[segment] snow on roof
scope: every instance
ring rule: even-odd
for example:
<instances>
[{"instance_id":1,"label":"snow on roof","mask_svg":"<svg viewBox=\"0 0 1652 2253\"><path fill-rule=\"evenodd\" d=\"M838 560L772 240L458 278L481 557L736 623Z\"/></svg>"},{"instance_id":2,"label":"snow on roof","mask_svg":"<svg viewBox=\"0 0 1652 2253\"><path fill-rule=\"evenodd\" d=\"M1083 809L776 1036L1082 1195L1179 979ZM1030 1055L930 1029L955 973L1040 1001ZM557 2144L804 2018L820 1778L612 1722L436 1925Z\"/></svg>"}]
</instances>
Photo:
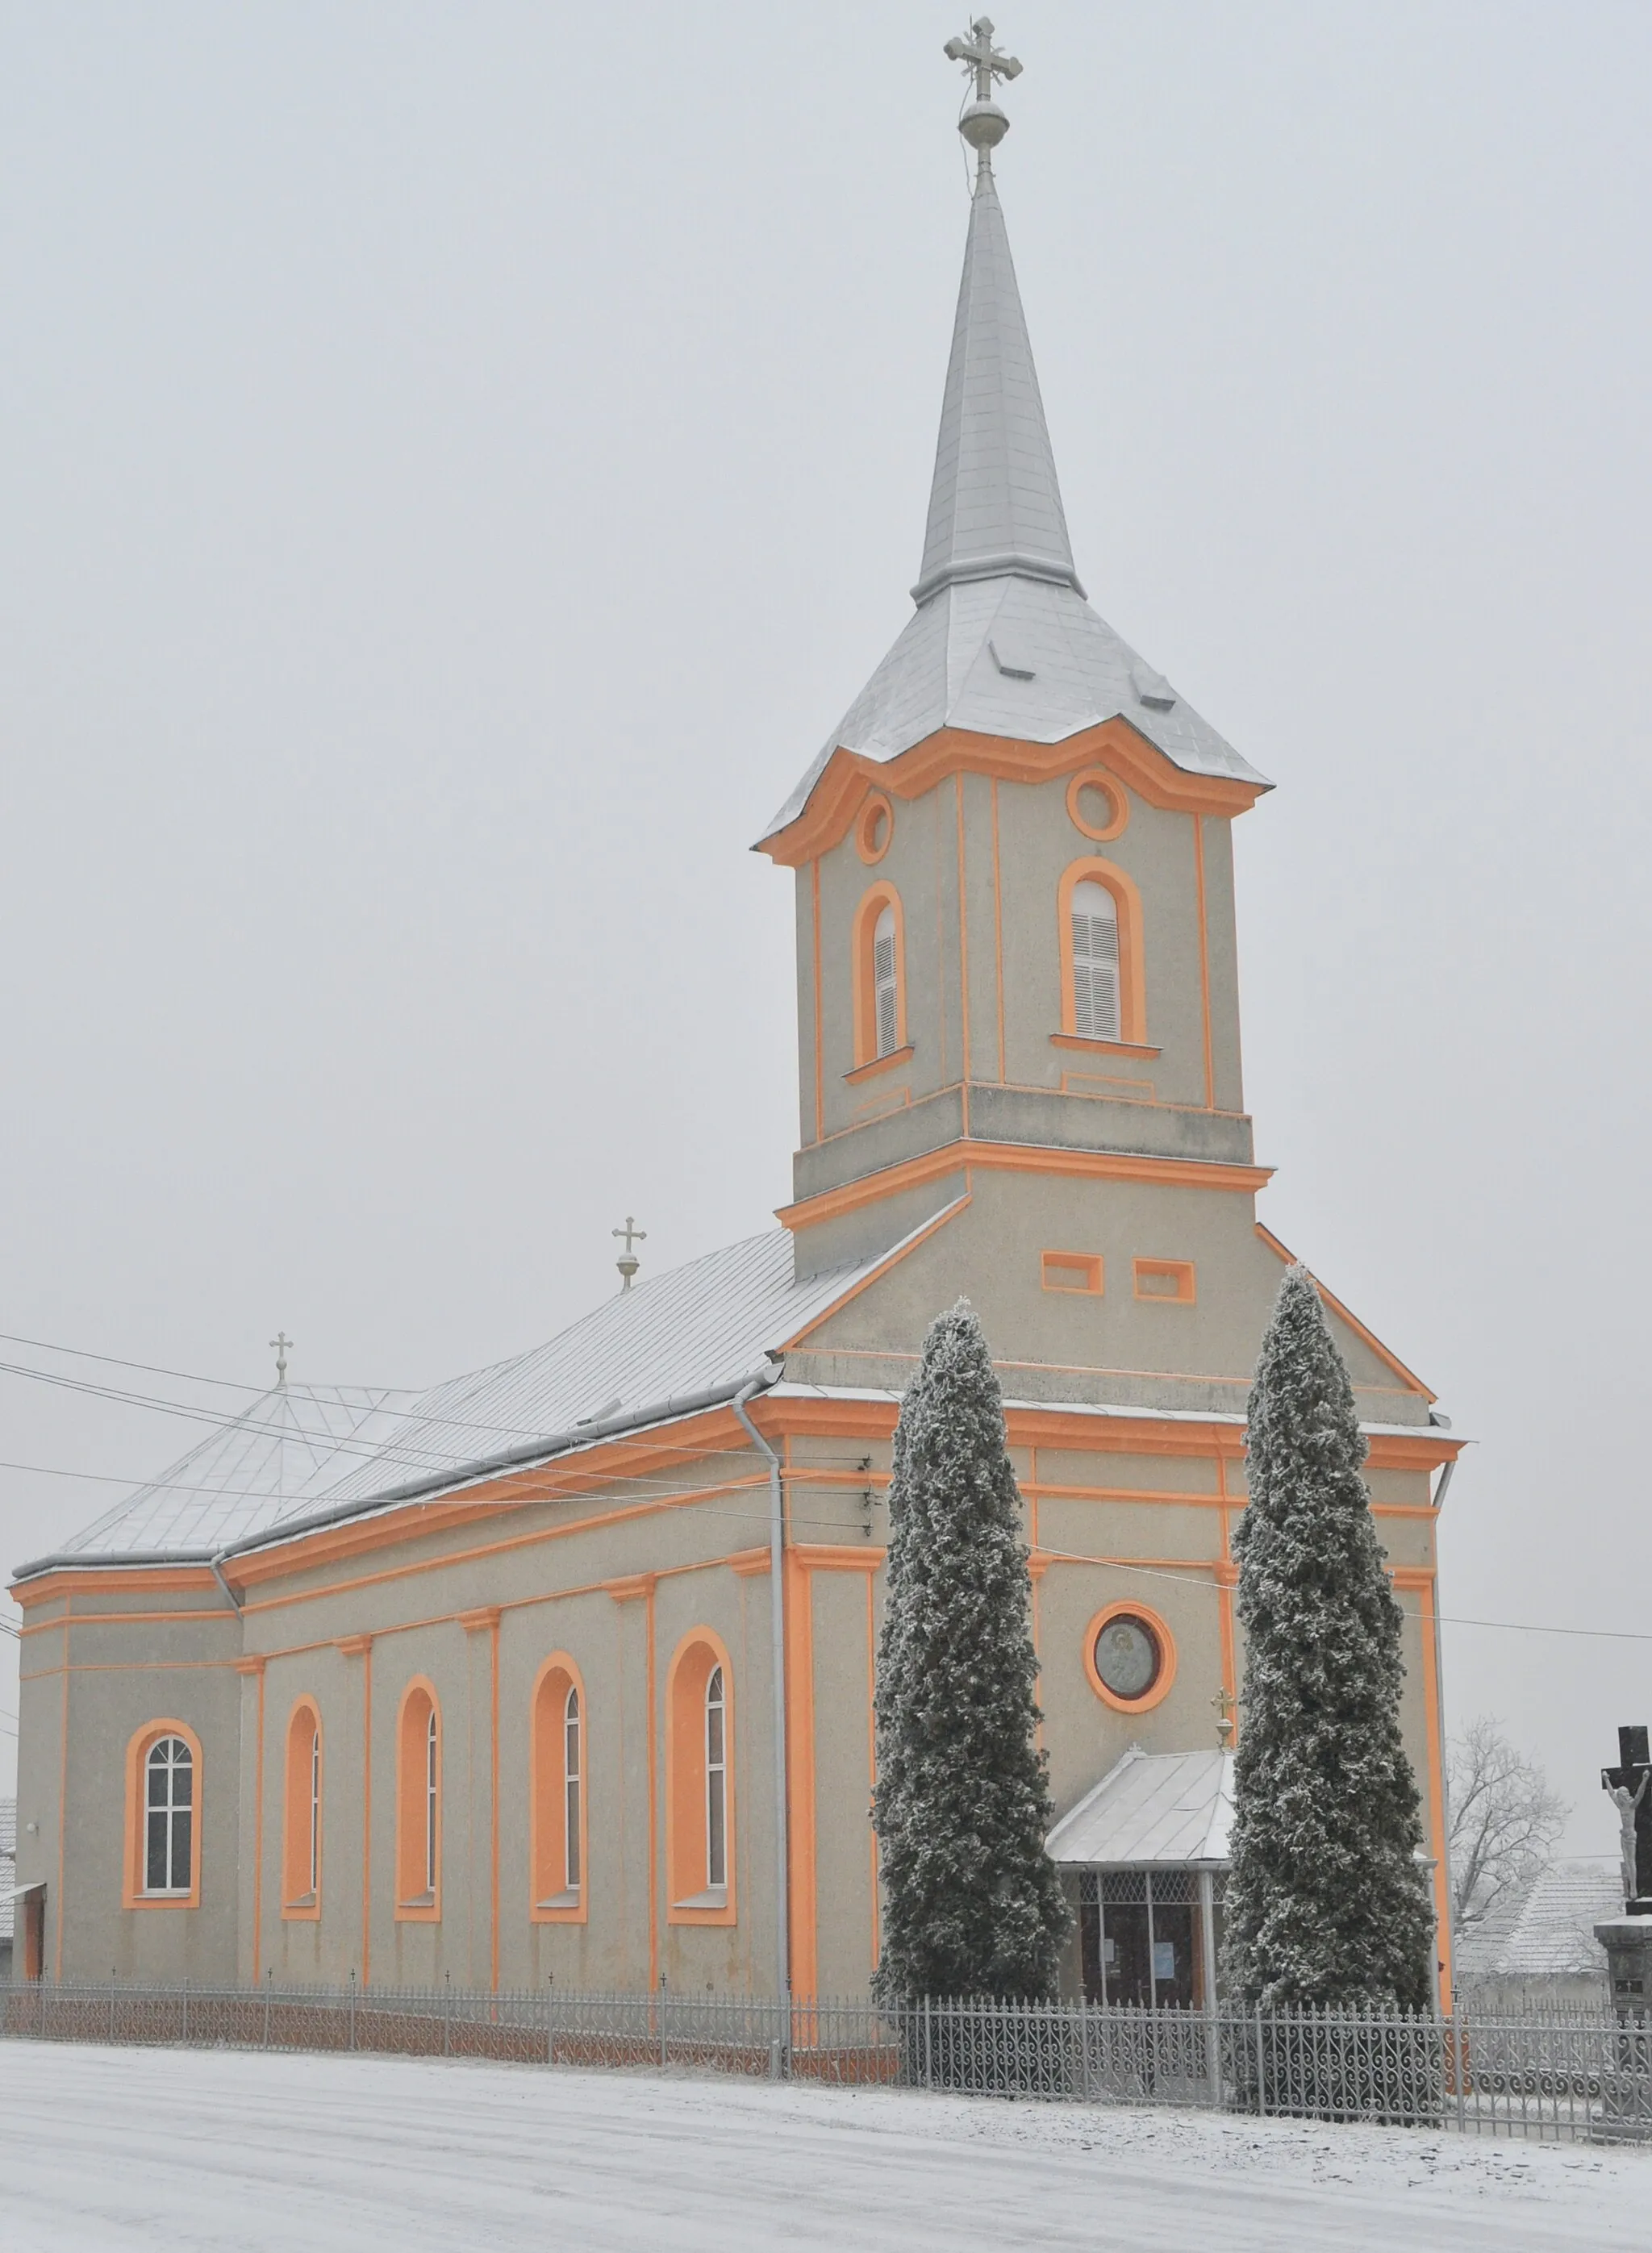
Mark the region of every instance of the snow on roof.
<instances>
[{"instance_id":1,"label":"snow on roof","mask_svg":"<svg viewBox=\"0 0 1652 2253\"><path fill-rule=\"evenodd\" d=\"M1056 1864L1092 1867L1226 1866L1233 1809L1233 1755L1216 1750L1154 1755L1133 1745L1111 1770L1051 1831L1045 1845Z\"/></svg>"},{"instance_id":2,"label":"snow on roof","mask_svg":"<svg viewBox=\"0 0 1652 2253\"><path fill-rule=\"evenodd\" d=\"M585 1424L594 1438L727 1397L753 1376L775 1377L787 1343L904 1246L798 1280L791 1234L780 1228L721 1249L618 1293L546 1343L521 1355L419 1392L289 1385L268 1392L52 1554L17 1568L21 1575L100 1558L207 1557L331 1510L399 1495L413 1485L435 1492L502 1465L581 1444Z\"/></svg>"},{"instance_id":3,"label":"snow on roof","mask_svg":"<svg viewBox=\"0 0 1652 2253\"><path fill-rule=\"evenodd\" d=\"M1502 1904L1479 1925L1462 1932L1456 1942L1454 1971L1459 1984L1468 1985L1492 1979L1604 1974L1605 1953L1593 1935L1594 1923L1623 1915L1621 1873L1617 1856L1556 1862L1539 1873L1527 1888Z\"/></svg>"},{"instance_id":4,"label":"snow on roof","mask_svg":"<svg viewBox=\"0 0 1652 2253\"><path fill-rule=\"evenodd\" d=\"M372 1454L415 1394L362 1388L291 1385L275 1387L199 1442L159 1476L136 1489L63 1546L62 1555L74 1557L199 1550L208 1553L268 1526L314 1501L339 1475L340 1463Z\"/></svg>"},{"instance_id":5,"label":"snow on roof","mask_svg":"<svg viewBox=\"0 0 1652 2253\"><path fill-rule=\"evenodd\" d=\"M1121 715L1184 771L1272 786L1090 607L1077 574L1042 399L1003 217L992 174L985 171L973 198L941 417L920 578L912 590L918 609L764 834L770 839L797 818L839 747L879 764L891 761L943 727L1046 744Z\"/></svg>"}]
</instances>

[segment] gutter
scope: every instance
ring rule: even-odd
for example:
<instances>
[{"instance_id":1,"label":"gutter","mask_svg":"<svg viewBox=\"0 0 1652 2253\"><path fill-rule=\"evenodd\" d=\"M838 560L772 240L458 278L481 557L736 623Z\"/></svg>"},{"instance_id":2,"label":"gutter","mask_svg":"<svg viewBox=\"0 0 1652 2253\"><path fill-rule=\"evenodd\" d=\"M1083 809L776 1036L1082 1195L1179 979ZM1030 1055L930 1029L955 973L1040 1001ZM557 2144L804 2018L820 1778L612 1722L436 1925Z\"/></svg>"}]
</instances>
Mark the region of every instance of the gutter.
<instances>
[{"instance_id":1,"label":"gutter","mask_svg":"<svg viewBox=\"0 0 1652 2253\"><path fill-rule=\"evenodd\" d=\"M774 1773L776 1864L776 1996L784 1998L791 1990L789 1914L789 1838L788 1834L786 1661L783 1566L784 1533L781 1460L748 1414L746 1403L763 1386L763 1378L756 1375L740 1389L731 1402L734 1412L769 1464L770 1515L770 1629L774 1727Z\"/></svg>"},{"instance_id":2,"label":"gutter","mask_svg":"<svg viewBox=\"0 0 1652 2253\"><path fill-rule=\"evenodd\" d=\"M446 1493L511 1468L526 1468L615 1436L750 1397L773 1383L780 1371L767 1359L758 1370L708 1388L581 1423L499 1453L418 1477L372 1495L279 1522L220 1549L197 1548L108 1553L90 1552L58 1552L28 1561L13 1572L13 1585L52 1570L190 1564L207 1566L228 1595L221 1568L228 1559L405 1502Z\"/></svg>"}]
</instances>

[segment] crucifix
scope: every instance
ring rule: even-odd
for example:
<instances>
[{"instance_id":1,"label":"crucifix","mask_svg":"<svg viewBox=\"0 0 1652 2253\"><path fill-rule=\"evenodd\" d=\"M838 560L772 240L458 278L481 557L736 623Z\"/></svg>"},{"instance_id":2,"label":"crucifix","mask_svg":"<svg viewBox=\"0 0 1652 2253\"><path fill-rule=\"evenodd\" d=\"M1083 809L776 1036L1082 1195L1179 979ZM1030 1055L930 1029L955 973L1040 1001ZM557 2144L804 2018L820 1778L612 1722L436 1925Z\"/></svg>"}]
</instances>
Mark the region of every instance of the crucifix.
<instances>
[{"instance_id":1,"label":"crucifix","mask_svg":"<svg viewBox=\"0 0 1652 2253\"><path fill-rule=\"evenodd\" d=\"M1209 1701L1218 1714L1217 1728L1222 1747L1225 1751L1231 1743L1235 1729L1235 1722L1231 1715L1242 1701L1224 1686Z\"/></svg>"},{"instance_id":2,"label":"crucifix","mask_svg":"<svg viewBox=\"0 0 1652 2253\"><path fill-rule=\"evenodd\" d=\"M1003 53L993 46L993 23L984 16L972 23L971 38L957 37L947 40L944 51L948 59L965 64L974 73L976 101L983 102L991 101L994 77L1011 81L1020 74L1024 66L1016 59Z\"/></svg>"},{"instance_id":3,"label":"crucifix","mask_svg":"<svg viewBox=\"0 0 1652 2253\"><path fill-rule=\"evenodd\" d=\"M1642 1726L1619 1728L1620 1760L1617 1767L1601 1771L1602 1788L1611 1796L1620 1820L1623 1885L1627 1906L1643 1914L1652 1908L1652 1803L1647 1789L1652 1779L1652 1755L1649 1750L1649 1729Z\"/></svg>"},{"instance_id":4,"label":"crucifix","mask_svg":"<svg viewBox=\"0 0 1652 2253\"><path fill-rule=\"evenodd\" d=\"M289 1350L294 1343L282 1330L278 1332L277 1338L269 1342L270 1345L276 1352L277 1386L285 1389L287 1378L288 1364L286 1357Z\"/></svg>"},{"instance_id":5,"label":"crucifix","mask_svg":"<svg viewBox=\"0 0 1652 2253\"><path fill-rule=\"evenodd\" d=\"M624 1251L616 1264L622 1277L622 1290L629 1290L640 1265L634 1251L634 1244L646 1239L646 1231L636 1228L633 1217L627 1215L624 1228L616 1228L611 1231L612 1237L624 1239Z\"/></svg>"}]
</instances>

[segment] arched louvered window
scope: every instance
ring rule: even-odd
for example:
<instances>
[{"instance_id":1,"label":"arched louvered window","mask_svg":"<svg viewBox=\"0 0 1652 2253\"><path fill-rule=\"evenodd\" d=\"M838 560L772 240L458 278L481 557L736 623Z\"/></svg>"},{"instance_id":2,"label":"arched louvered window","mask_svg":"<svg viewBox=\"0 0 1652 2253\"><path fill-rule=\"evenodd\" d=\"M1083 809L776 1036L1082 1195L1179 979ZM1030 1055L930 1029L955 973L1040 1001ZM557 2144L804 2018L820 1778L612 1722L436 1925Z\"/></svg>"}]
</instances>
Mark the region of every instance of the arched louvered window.
<instances>
[{"instance_id":1,"label":"arched louvered window","mask_svg":"<svg viewBox=\"0 0 1652 2253\"><path fill-rule=\"evenodd\" d=\"M1074 1031L1081 1037L1117 1043L1121 1037L1119 938L1117 904L1110 889L1093 879L1084 879L1073 886L1070 908L1074 1019Z\"/></svg>"},{"instance_id":2,"label":"arched louvered window","mask_svg":"<svg viewBox=\"0 0 1652 2253\"><path fill-rule=\"evenodd\" d=\"M191 1749L180 1737L168 1734L157 1740L149 1751L145 1766L145 1820L144 1891L150 1895L187 1894L192 1889L194 1806L194 1771Z\"/></svg>"},{"instance_id":3,"label":"arched louvered window","mask_svg":"<svg viewBox=\"0 0 1652 2253\"><path fill-rule=\"evenodd\" d=\"M895 914L892 905L885 905L877 917L873 934L873 979L876 1053L879 1057L892 1053L900 1043L897 947Z\"/></svg>"}]
</instances>

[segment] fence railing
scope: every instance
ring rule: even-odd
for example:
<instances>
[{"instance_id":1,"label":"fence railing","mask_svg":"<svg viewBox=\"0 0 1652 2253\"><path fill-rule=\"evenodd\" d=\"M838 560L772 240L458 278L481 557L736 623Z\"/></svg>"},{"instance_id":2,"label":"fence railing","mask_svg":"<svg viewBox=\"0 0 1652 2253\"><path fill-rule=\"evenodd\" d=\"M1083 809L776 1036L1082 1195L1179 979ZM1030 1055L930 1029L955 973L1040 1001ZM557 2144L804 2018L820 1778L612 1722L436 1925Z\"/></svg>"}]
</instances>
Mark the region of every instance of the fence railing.
<instances>
[{"instance_id":1,"label":"fence railing","mask_svg":"<svg viewBox=\"0 0 1652 2253\"><path fill-rule=\"evenodd\" d=\"M464 2057L586 2067L678 2068L831 2083L1071 2101L1207 2107L1224 2111L1404 2125L1550 2140L1652 2140L1652 2024L1578 2010L1529 2017L1386 2015L1326 2011L1156 2010L1063 2002L928 2001L893 2006L861 1998L768 1998L703 1992L477 1991L460 1989L157 1985L38 1982L0 1989L0 2038Z\"/></svg>"}]
</instances>

